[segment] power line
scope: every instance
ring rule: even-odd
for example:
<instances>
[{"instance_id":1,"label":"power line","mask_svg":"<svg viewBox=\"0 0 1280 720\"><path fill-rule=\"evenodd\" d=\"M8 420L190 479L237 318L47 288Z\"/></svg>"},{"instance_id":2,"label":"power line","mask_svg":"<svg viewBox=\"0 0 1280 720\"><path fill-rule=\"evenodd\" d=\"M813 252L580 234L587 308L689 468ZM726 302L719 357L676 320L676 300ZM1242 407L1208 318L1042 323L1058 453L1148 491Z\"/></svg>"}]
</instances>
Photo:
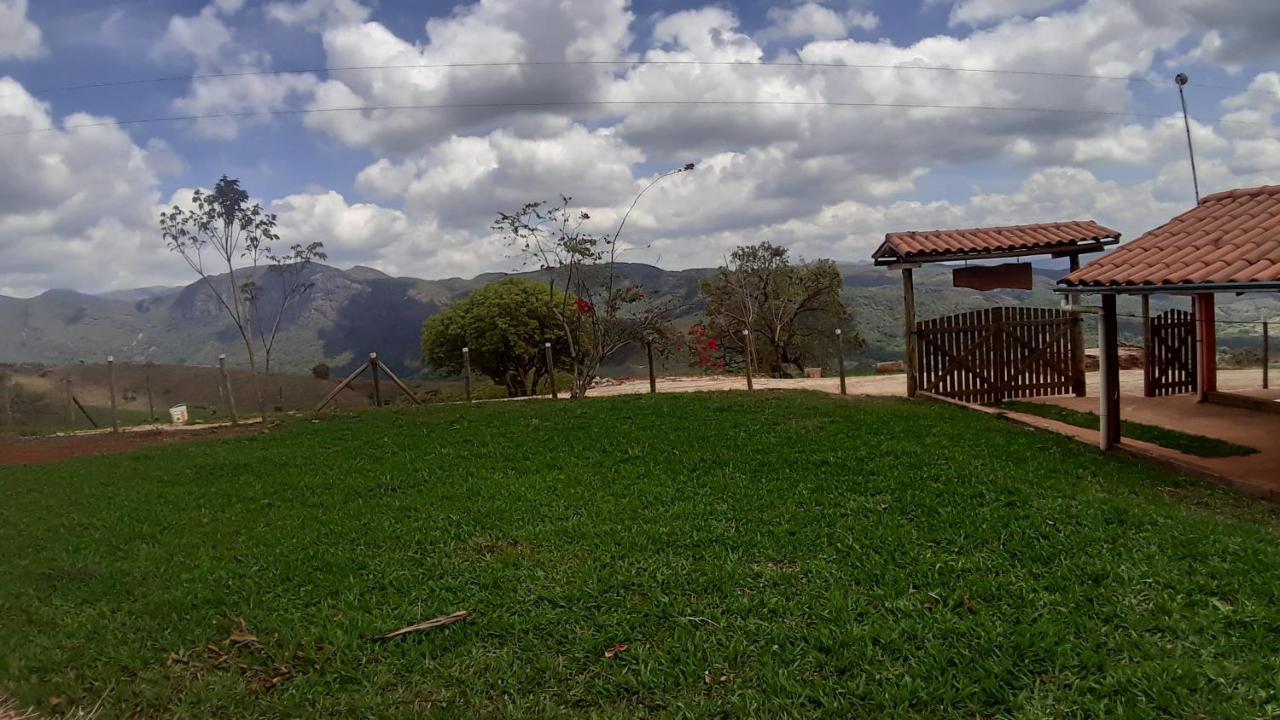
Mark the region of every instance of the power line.
<instances>
[{"instance_id":1,"label":"power line","mask_svg":"<svg viewBox=\"0 0 1280 720\"><path fill-rule=\"evenodd\" d=\"M1146 84L1161 87L1166 83L1142 77L1030 70L979 68L910 64L889 64L783 61L634 60L552 60L548 61L499 61L443 63L409 63L403 64L303 67L281 70L262 69L118 80L30 89L32 93L51 94L84 90L189 81L287 74L361 72L388 70L437 70L512 67L624 66L702 66L715 67L800 68L942 72L1047 78L1061 78ZM1189 83L1193 87L1241 92L1256 92L1280 96L1280 92L1261 89L1211 84Z\"/></svg>"},{"instance_id":2,"label":"power line","mask_svg":"<svg viewBox=\"0 0 1280 720\"><path fill-rule=\"evenodd\" d=\"M1101 117L1127 117L1145 119L1165 119L1166 115L1149 113L1073 108L1001 106L858 101L843 102L838 101L700 100L616 100L551 101L374 105L325 108L305 108L211 113L108 120L2 132L0 137L6 137L101 127L118 127L147 124L217 119L239 119L348 112L461 110L472 109L541 109L571 107L699 106L752 107L819 107L844 108L921 109L1009 113L1056 114ZM1192 118L1207 123L1217 122L1272 127L1266 123L1239 120L1223 117L1210 118Z\"/></svg>"}]
</instances>

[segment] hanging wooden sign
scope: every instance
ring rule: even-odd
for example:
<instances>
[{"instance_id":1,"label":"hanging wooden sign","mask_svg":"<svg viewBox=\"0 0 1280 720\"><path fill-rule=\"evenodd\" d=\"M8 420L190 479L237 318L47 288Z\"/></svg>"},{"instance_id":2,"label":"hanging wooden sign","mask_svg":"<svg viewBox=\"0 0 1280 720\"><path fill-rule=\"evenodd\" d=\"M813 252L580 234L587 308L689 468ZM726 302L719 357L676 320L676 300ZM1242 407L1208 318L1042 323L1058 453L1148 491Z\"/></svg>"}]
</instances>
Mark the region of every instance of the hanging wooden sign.
<instances>
[{"instance_id":1,"label":"hanging wooden sign","mask_svg":"<svg viewBox=\"0 0 1280 720\"><path fill-rule=\"evenodd\" d=\"M987 291L997 289L1010 289L1031 290L1033 286L1033 272L1031 263L1007 263L993 266L972 266L953 269L953 287L969 288L981 291Z\"/></svg>"}]
</instances>

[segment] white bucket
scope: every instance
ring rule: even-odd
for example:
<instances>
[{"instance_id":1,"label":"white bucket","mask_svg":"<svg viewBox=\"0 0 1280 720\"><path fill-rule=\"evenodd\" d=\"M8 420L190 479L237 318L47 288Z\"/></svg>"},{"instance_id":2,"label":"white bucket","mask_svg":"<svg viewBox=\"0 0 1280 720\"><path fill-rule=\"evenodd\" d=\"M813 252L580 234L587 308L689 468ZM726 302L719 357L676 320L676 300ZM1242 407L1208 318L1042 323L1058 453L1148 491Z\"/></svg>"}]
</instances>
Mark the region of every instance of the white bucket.
<instances>
[{"instance_id":1,"label":"white bucket","mask_svg":"<svg viewBox=\"0 0 1280 720\"><path fill-rule=\"evenodd\" d=\"M181 425L187 423L189 418L188 409L185 404L181 404L173 406L169 410L172 423Z\"/></svg>"}]
</instances>

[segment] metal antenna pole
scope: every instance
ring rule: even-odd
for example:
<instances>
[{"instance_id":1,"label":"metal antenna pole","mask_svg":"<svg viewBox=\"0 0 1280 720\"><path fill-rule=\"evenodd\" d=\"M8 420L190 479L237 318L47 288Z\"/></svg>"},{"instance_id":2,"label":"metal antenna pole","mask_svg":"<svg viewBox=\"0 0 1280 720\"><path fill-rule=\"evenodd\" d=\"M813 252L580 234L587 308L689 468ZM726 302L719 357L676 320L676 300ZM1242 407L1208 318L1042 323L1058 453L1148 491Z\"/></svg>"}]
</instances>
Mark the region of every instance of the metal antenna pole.
<instances>
[{"instance_id":1,"label":"metal antenna pole","mask_svg":"<svg viewBox=\"0 0 1280 720\"><path fill-rule=\"evenodd\" d=\"M1183 88L1188 83L1189 79L1185 73L1178 73L1175 77L1175 83L1177 84L1180 98L1187 140L1195 196L1197 204L1200 202L1200 196L1194 155L1194 151L1190 129L1185 97Z\"/></svg>"}]
</instances>

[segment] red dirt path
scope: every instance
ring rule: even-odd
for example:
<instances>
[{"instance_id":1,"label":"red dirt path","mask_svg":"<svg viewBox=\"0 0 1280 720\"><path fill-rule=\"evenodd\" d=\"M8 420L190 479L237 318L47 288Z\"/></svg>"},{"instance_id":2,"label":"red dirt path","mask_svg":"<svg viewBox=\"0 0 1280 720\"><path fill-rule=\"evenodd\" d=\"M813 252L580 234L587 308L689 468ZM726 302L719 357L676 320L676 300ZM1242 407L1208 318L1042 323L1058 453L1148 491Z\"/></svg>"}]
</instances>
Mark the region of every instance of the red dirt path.
<instances>
[{"instance_id":1,"label":"red dirt path","mask_svg":"<svg viewBox=\"0 0 1280 720\"><path fill-rule=\"evenodd\" d=\"M157 430L123 432L118 434L104 433L35 437L0 437L0 466L46 464L74 457L124 453L150 446L190 442L242 435L255 429L247 427L220 427L204 430L187 430L179 431Z\"/></svg>"}]
</instances>

